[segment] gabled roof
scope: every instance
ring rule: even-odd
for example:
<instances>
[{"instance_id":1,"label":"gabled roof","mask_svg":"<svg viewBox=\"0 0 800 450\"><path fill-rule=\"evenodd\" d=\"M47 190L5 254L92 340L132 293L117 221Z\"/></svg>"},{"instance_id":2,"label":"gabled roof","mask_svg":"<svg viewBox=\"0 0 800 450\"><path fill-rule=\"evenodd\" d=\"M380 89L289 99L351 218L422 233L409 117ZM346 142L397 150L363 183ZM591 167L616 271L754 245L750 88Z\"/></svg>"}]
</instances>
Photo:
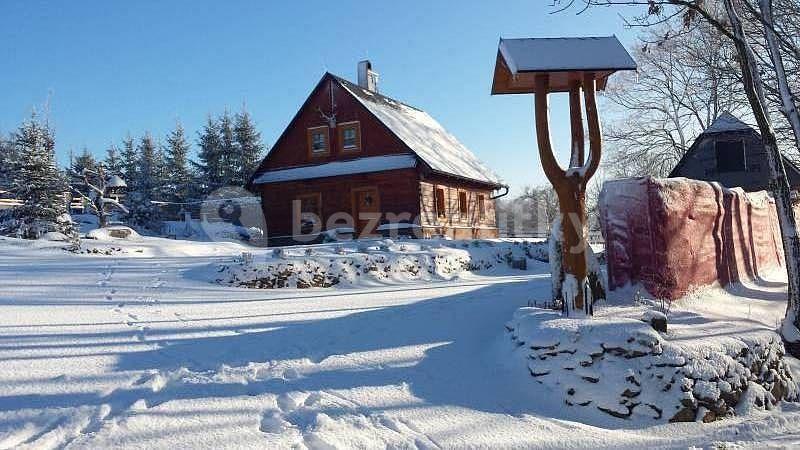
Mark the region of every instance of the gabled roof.
<instances>
[{"instance_id":1,"label":"gabled roof","mask_svg":"<svg viewBox=\"0 0 800 450\"><path fill-rule=\"evenodd\" d=\"M531 72L572 71L636 70L636 63L615 36L607 37L573 37L500 39L499 49L512 73Z\"/></svg>"},{"instance_id":2,"label":"gabled roof","mask_svg":"<svg viewBox=\"0 0 800 450\"><path fill-rule=\"evenodd\" d=\"M719 133L733 131L755 131L752 127L743 122L728 111L724 111L713 121L709 127L704 130L702 134Z\"/></svg>"},{"instance_id":3,"label":"gabled roof","mask_svg":"<svg viewBox=\"0 0 800 450\"><path fill-rule=\"evenodd\" d=\"M681 159L672 170L668 176L669 178L679 176L678 172L695 152L700 142L707 138L712 138L714 134L719 134L729 132L751 132L760 138L760 134L752 127L748 125L732 114L728 111L724 111L697 137ZM786 174L793 173L800 179L800 169L788 158L782 154Z\"/></svg>"},{"instance_id":4,"label":"gabled roof","mask_svg":"<svg viewBox=\"0 0 800 450\"><path fill-rule=\"evenodd\" d=\"M381 94L367 90L342 78L331 75L335 80L354 97L435 172L490 184L498 186L502 185L501 180L469 150L427 113L421 110Z\"/></svg>"},{"instance_id":5,"label":"gabled roof","mask_svg":"<svg viewBox=\"0 0 800 450\"><path fill-rule=\"evenodd\" d=\"M110 188L122 188L127 187L127 185L125 181L117 175L113 175L106 181L106 186Z\"/></svg>"},{"instance_id":6,"label":"gabled roof","mask_svg":"<svg viewBox=\"0 0 800 450\"><path fill-rule=\"evenodd\" d=\"M635 70L638 66L615 36L606 37L577 37L500 39L498 50L492 87L492 94L535 93L535 73L550 73L550 92L569 91L572 80L576 77L580 78L582 72L592 72L597 82L597 90L604 90L608 76L619 70Z\"/></svg>"},{"instance_id":7,"label":"gabled roof","mask_svg":"<svg viewBox=\"0 0 800 450\"><path fill-rule=\"evenodd\" d=\"M263 167L273 151L278 146L317 91L330 79L351 95L390 132L406 145L410 151L434 172L446 175L487 184L497 187L505 186L495 174L488 168L468 149L449 133L434 119L424 111L384 95L364 89L342 78L326 72L317 84L263 160L247 184L249 186L258 183L265 173L279 171L284 169L267 170ZM310 164L288 169L310 168L317 165Z\"/></svg>"}]
</instances>

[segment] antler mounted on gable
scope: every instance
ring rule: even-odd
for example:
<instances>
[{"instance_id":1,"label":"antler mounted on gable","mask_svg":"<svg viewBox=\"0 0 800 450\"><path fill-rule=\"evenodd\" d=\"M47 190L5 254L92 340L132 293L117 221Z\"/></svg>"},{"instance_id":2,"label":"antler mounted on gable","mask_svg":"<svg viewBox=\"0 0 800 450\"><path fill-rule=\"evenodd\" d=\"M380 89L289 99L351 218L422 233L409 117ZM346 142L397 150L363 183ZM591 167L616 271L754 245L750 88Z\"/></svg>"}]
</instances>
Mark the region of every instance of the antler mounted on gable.
<instances>
[{"instance_id":1,"label":"antler mounted on gable","mask_svg":"<svg viewBox=\"0 0 800 450\"><path fill-rule=\"evenodd\" d=\"M331 82L329 82L330 109L330 113L326 114L321 108L317 107L317 110L322 117L327 121L330 128L336 128L336 110L337 106L335 102L333 92L334 84Z\"/></svg>"}]
</instances>

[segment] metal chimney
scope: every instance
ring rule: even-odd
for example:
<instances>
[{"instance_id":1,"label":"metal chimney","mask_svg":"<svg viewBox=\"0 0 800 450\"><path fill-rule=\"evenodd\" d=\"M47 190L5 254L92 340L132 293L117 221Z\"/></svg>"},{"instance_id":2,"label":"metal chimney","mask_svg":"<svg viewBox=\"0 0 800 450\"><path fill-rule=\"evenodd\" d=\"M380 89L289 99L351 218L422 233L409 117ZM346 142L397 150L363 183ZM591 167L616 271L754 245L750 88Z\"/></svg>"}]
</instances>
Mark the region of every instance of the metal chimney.
<instances>
[{"instance_id":1,"label":"metal chimney","mask_svg":"<svg viewBox=\"0 0 800 450\"><path fill-rule=\"evenodd\" d=\"M378 87L379 73L372 71L371 61L367 60L363 60L358 63L358 85L367 90L374 92L378 92Z\"/></svg>"}]
</instances>

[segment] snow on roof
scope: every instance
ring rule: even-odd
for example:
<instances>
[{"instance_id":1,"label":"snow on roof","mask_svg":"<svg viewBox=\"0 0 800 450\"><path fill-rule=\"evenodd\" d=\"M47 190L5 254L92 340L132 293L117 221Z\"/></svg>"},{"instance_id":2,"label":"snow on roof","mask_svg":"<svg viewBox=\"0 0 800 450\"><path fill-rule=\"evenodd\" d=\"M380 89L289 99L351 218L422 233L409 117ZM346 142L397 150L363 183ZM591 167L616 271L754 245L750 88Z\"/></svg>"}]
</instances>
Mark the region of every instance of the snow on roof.
<instances>
[{"instance_id":1,"label":"snow on roof","mask_svg":"<svg viewBox=\"0 0 800 450\"><path fill-rule=\"evenodd\" d=\"M352 93L359 101L427 164L435 171L459 177L497 185L501 184L499 178L488 168L467 148L448 132L432 117L423 111L383 95L366 90L342 78L335 77L343 87Z\"/></svg>"},{"instance_id":2,"label":"snow on roof","mask_svg":"<svg viewBox=\"0 0 800 450\"><path fill-rule=\"evenodd\" d=\"M123 179L116 175L112 175L107 181L106 185L110 188L120 188L127 187L127 185Z\"/></svg>"},{"instance_id":3,"label":"snow on roof","mask_svg":"<svg viewBox=\"0 0 800 450\"><path fill-rule=\"evenodd\" d=\"M499 46L500 51L511 73L580 70L636 70L635 62L615 36L607 37L547 38L533 38L501 39Z\"/></svg>"},{"instance_id":4,"label":"snow on roof","mask_svg":"<svg viewBox=\"0 0 800 450\"><path fill-rule=\"evenodd\" d=\"M278 182L317 178L392 170L415 167L417 163L415 155L409 154L367 157L343 161L337 161L316 165L296 167L265 172L255 178L254 184L264 184Z\"/></svg>"},{"instance_id":5,"label":"snow on roof","mask_svg":"<svg viewBox=\"0 0 800 450\"><path fill-rule=\"evenodd\" d=\"M741 131L752 130L752 127L743 122L726 110L714 120L709 127L704 130L703 133L718 133L732 131Z\"/></svg>"}]
</instances>

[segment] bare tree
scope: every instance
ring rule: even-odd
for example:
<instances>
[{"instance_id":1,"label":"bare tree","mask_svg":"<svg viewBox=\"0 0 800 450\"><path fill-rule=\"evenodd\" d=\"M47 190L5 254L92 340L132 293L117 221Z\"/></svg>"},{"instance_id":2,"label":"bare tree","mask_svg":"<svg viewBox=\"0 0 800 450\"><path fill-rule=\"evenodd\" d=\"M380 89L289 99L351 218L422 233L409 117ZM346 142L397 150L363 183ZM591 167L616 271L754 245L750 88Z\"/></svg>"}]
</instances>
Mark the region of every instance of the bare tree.
<instances>
[{"instance_id":1,"label":"bare tree","mask_svg":"<svg viewBox=\"0 0 800 450\"><path fill-rule=\"evenodd\" d=\"M636 74L622 73L614 81L605 95L614 107L618 119L609 124L604 133L609 145L609 155L605 167L615 176L653 175L666 176L683 156L697 136L724 110L738 115L748 106L746 98L739 88L740 78L733 56L735 49L730 41L721 37L707 23L695 24L688 30L673 20L645 30L639 38L641 46L633 52L639 68Z\"/></svg>"},{"instance_id":2,"label":"bare tree","mask_svg":"<svg viewBox=\"0 0 800 450\"><path fill-rule=\"evenodd\" d=\"M498 213L508 236L549 236L551 226L559 213L558 200L552 186L547 185L539 186L525 186L521 194L498 204Z\"/></svg>"},{"instance_id":3,"label":"bare tree","mask_svg":"<svg viewBox=\"0 0 800 450\"><path fill-rule=\"evenodd\" d=\"M104 228L108 226L109 210L112 208L117 208L125 213L129 212L127 208L113 198L107 197L108 191L108 181L105 177L102 163L97 165L95 169L84 168L81 173L84 180L85 192L78 188L74 187L72 188L75 193L86 201L92 211L97 217L99 227Z\"/></svg>"}]
</instances>

